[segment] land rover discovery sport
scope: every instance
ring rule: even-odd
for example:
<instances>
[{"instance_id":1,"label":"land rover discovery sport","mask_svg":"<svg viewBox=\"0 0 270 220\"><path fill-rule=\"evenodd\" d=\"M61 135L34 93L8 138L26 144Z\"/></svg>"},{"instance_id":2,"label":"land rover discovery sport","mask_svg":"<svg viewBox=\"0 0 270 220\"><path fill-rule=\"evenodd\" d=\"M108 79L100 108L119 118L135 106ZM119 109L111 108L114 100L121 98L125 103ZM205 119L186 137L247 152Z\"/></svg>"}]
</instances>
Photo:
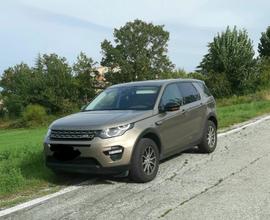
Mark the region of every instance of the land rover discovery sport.
<instances>
[{"instance_id":1,"label":"land rover discovery sport","mask_svg":"<svg viewBox=\"0 0 270 220\"><path fill-rule=\"evenodd\" d=\"M44 143L44 149L47 166L56 172L68 172L114 174L128 171L130 178L137 182L144 182L151 181L157 174L160 160L198 145L199 150L204 153L210 153L215 150L217 142L217 120L215 106L215 100L205 85L203 81L188 79L171 80L159 80L135 82L113 85L102 92L87 105L82 111L54 121L49 128Z\"/></svg>"}]
</instances>

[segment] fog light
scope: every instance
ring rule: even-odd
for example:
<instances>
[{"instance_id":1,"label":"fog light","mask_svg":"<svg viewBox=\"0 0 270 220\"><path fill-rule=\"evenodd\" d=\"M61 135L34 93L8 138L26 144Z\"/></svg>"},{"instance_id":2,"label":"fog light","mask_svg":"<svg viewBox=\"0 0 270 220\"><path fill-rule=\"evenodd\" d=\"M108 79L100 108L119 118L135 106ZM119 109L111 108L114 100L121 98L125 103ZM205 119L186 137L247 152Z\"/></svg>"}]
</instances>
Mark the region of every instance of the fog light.
<instances>
[{"instance_id":1,"label":"fog light","mask_svg":"<svg viewBox=\"0 0 270 220\"><path fill-rule=\"evenodd\" d=\"M122 158L123 152L124 150L122 146L112 146L110 150L104 151L104 154L108 156L110 156L110 157L113 161L118 160Z\"/></svg>"},{"instance_id":2,"label":"fog light","mask_svg":"<svg viewBox=\"0 0 270 220\"><path fill-rule=\"evenodd\" d=\"M109 155L118 154L123 152L123 149L118 149L114 150L110 150L109 153L108 151Z\"/></svg>"}]
</instances>

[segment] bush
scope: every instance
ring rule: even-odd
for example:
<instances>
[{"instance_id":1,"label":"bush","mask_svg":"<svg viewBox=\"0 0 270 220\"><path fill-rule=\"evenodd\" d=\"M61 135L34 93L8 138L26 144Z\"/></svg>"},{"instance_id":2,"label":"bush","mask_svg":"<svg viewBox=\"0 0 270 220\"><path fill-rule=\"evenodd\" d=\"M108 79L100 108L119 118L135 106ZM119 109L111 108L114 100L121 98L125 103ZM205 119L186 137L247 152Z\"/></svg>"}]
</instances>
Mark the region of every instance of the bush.
<instances>
[{"instance_id":1,"label":"bush","mask_svg":"<svg viewBox=\"0 0 270 220\"><path fill-rule=\"evenodd\" d=\"M231 95L232 93L230 86L230 83L227 78L225 74L221 73L214 73L210 72L207 76L206 75L205 82L208 87L213 95L218 98L223 97L227 97Z\"/></svg>"},{"instance_id":2,"label":"bush","mask_svg":"<svg viewBox=\"0 0 270 220\"><path fill-rule=\"evenodd\" d=\"M46 122L47 118L47 114L45 108L41 106L36 104L35 105L29 104L25 109L22 114L22 125L29 127L33 126L42 125Z\"/></svg>"}]
</instances>

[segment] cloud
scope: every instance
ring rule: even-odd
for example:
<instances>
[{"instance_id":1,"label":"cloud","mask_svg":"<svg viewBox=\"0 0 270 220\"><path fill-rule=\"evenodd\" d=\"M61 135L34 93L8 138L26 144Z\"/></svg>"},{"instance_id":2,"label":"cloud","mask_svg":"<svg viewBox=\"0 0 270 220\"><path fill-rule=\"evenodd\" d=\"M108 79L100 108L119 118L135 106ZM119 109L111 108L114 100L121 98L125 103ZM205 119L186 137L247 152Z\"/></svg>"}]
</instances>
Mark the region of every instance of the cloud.
<instances>
[{"instance_id":1,"label":"cloud","mask_svg":"<svg viewBox=\"0 0 270 220\"><path fill-rule=\"evenodd\" d=\"M113 30L109 27L97 24L88 20L73 16L60 13L53 12L48 10L32 6L25 4L21 4L22 8L22 9L25 13L25 15L29 17L31 19L37 19L41 21L50 22L55 24L56 23L74 28L81 28L91 30L105 32Z\"/></svg>"}]
</instances>

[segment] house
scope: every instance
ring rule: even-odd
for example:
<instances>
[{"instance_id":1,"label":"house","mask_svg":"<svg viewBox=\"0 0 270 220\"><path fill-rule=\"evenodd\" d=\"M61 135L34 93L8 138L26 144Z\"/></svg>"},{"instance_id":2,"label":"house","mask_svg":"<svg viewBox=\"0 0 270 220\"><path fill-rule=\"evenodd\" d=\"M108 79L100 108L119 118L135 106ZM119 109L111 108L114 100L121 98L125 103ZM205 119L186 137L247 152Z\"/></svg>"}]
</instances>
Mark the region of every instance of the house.
<instances>
[{"instance_id":1,"label":"house","mask_svg":"<svg viewBox=\"0 0 270 220\"><path fill-rule=\"evenodd\" d=\"M118 67L113 68L101 66L97 67L96 67L91 75L93 78L94 76L97 82L96 88L99 89L103 89L107 87L109 83L106 79L105 77L106 73L108 73L110 70L112 73L116 73L120 71L120 68Z\"/></svg>"}]
</instances>

